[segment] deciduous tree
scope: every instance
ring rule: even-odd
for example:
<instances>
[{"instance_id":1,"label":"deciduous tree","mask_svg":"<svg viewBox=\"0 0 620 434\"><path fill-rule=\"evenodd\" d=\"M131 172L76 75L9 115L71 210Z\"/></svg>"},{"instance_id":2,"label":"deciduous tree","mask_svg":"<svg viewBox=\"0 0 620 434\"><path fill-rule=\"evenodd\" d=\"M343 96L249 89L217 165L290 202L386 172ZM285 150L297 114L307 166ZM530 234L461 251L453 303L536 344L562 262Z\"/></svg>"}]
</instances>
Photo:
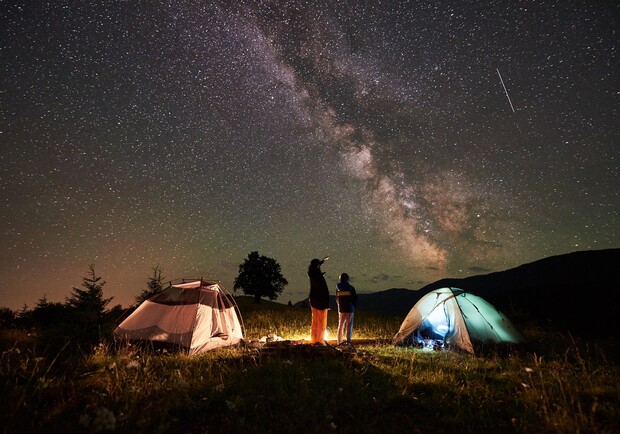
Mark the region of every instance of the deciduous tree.
<instances>
[{"instance_id":1,"label":"deciduous tree","mask_svg":"<svg viewBox=\"0 0 620 434\"><path fill-rule=\"evenodd\" d=\"M261 255L256 251L250 253L246 259L239 266L239 274L235 280L233 288L235 292L240 288L247 295L253 295L256 303L260 303L261 297L267 297L271 300L275 300L281 294L288 282L283 276L281 272L281 267L278 262L274 259Z\"/></svg>"}]
</instances>

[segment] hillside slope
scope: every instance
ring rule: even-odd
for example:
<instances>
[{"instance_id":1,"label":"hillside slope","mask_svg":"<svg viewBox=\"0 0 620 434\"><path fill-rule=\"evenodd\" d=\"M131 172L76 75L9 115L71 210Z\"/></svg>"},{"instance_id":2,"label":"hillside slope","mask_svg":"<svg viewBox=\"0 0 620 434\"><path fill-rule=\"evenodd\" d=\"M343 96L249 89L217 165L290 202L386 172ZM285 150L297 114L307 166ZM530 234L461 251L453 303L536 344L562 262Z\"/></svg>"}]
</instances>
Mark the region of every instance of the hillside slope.
<instances>
[{"instance_id":1,"label":"hillside slope","mask_svg":"<svg viewBox=\"0 0 620 434\"><path fill-rule=\"evenodd\" d=\"M432 283L417 290L395 288L379 292L359 295L359 310L404 316L422 296L434 289L445 287L457 287L483 297L518 323L536 322L541 325L564 330L611 335L617 334L612 327L612 322L620 311L619 295L620 284L617 278L620 268L620 249L582 251L545 258L504 271L458 279L447 278ZM335 299L331 296L332 308L336 308ZM295 304L302 307L305 302Z\"/></svg>"},{"instance_id":2,"label":"hillside slope","mask_svg":"<svg viewBox=\"0 0 620 434\"><path fill-rule=\"evenodd\" d=\"M594 251L583 251L546 258L504 271L458 279L443 279L419 289L420 294L424 294L434 289L448 286L461 288L484 298L517 321L535 321L542 325L549 325L555 328L575 331L613 334L611 327L612 321L620 311L619 297L620 285L617 280L620 261L620 248Z\"/></svg>"}]
</instances>

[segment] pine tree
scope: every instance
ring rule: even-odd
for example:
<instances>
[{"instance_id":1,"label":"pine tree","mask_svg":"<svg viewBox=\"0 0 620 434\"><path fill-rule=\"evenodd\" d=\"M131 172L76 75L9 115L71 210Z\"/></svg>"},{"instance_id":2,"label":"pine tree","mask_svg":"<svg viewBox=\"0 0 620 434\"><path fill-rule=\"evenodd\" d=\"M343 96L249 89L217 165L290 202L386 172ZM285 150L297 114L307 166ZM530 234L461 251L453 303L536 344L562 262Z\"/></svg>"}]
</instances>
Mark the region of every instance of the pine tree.
<instances>
[{"instance_id":1,"label":"pine tree","mask_svg":"<svg viewBox=\"0 0 620 434\"><path fill-rule=\"evenodd\" d=\"M66 300L66 304L70 311L72 320L81 328L85 336L94 337L96 330L97 339L99 336L100 326L102 325L106 307L113 297L107 298L103 298L103 287L106 283L101 277L96 275L94 265L89 265L89 271L87 276L83 278L82 289L73 287L73 293Z\"/></svg>"},{"instance_id":2,"label":"pine tree","mask_svg":"<svg viewBox=\"0 0 620 434\"><path fill-rule=\"evenodd\" d=\"M152 276L148 276L147 281L147 289L143 290L140 295L136 296L136 305L139 305L148 299L157 294L163 290L163 283L166 278L162 276L163 270L158 264L156 267L152 268L153 274Z\"/></svg>"},{"instance_id":3,"label":"pine tree","mask_svg":"<svg viewBox=\"0 0 620 434\"><path fill-rule=\"evenodd\" d=\"M42 328L57 325L57 324L67 322L67 316L68 307L64 304L57 302L49 302L45 294L39 299L31 314L31 318L34 326Z\"/></svg>"},{"instance_id":4,"label":"pine tree","mask_svg":"<svg viewBox=\"0 0 620 434\"><path fill-rule=\"evenodd\" d=\"M27 304L24 304L20 310L15 313L16 322L20 328L27 329L32 327L32 312L29 308Z\"/></svg>"}]
</instances>

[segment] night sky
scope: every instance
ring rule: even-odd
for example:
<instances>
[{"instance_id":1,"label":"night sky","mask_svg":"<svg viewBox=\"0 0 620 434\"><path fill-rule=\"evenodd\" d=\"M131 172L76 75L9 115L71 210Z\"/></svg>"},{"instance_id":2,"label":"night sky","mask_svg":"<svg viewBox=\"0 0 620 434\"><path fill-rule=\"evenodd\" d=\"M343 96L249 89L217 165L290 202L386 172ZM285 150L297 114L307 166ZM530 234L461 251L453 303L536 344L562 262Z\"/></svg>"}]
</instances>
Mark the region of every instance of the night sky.
<instances>
[{"instance_id":1,"label":"night sky","mask_svg":"<svg viewBox=\"0 0 620 434\"><path fill-rule=\"evenodd\" d=\"M158 263L167 278L210 275L231 291L240 264L252 250L277 260L290 283L278 302L299 301L308 294L307 267L311 258L331 255L324 268L332 291L339 273L347 272L360 293L399 287L414 289L444 277L460 277L502 270L549 256L580 250L619 247L620 68L618 52L620 5L617 1L322 1L207 2L203 1L55 1L46 2L0 1L1 86L0 161L0 305L16 309L33 305L46 294L48 301L64 301L92 265L105 280L104 295L127 307L144 287L147 277Z\"/></svg>"}]
</instances>

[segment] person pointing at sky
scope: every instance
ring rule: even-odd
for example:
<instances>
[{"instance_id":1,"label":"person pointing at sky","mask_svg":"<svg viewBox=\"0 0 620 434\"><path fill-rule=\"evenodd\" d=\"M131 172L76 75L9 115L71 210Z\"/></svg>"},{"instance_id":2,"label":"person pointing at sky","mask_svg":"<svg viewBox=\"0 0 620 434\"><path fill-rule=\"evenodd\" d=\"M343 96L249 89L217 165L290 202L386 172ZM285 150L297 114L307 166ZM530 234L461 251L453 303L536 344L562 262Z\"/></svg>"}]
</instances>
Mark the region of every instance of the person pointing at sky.
<instances>
[{"instance_id":1,"label":"person pointing at sky","mask_svg":"<svg viewBox=\"0 0 620 434\"><path fill-rule=\"evenodd\" d=\"M326 257L322 260L312 258L308 270L308 274L310 282L310 292L309 296L312 315L311 336L311 344L317 344L326 345L325 338L325 332L327 324L327 315L329 308L329 292L327 284L324 277L324 272L321 271L321 266L328 257Z\"/></svg>"}]
</instances>

